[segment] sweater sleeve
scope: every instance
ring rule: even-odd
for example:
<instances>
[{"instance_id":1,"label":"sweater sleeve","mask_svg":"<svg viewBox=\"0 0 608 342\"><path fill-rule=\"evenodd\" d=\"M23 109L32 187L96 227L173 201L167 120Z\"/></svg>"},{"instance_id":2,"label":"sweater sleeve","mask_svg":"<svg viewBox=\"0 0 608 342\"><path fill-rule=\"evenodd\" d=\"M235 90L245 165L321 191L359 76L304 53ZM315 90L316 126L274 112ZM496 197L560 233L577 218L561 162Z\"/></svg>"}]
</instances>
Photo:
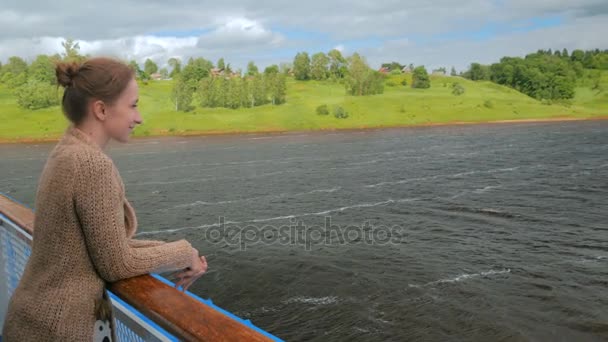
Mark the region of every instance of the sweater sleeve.
<instances>
[{"instance_id":1,"label":"sweater sleeve","mask_svg":"<svg viewBox=\"0 0 608 342\"><path fill-rule=\"evenodd\" d=\"M154 246L162 245L168 242L158 240L138 239L132 238L130 239L129 240L129 244L133 247L137 248L141 247Z\"/></svg>"},{"instance_id":2,"label":"sweater sleeve","mask_svg":"<svg viewBox=\"0 0 608 342\"><path fill-rule=\"evenodd\" d=\"M90 257L96 269L102 278L110 282L154 272L159 273L181 269L191 266L192 254L192 245L184 239L167 243L136 247L130 242L125 229L123 200L117 172L112 161L106 156L100 156L93 153L89 153L76 161L74 183L74 206L82 228L85 241Z\"/></svg>"}]
</instances>

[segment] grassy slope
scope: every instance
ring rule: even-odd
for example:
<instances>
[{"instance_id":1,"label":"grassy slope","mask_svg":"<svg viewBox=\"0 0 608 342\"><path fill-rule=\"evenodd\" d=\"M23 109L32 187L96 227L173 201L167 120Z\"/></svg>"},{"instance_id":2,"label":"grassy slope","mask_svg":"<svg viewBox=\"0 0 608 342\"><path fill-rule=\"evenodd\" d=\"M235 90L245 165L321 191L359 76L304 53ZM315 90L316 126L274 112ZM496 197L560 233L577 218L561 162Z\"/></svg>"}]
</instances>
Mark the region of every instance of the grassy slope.
<instances>
[{"instance_id":1,"label":"grassy slope","mask_svg":"<svg viewBox=\"0 0 608 342\"><path fill-rule=\"evenodd\" d=\"M383 95L360 97L346 96L343 87L337 84L312 81L306 82L288 81L288 102L280 106L263 106L250 109L235 110L214 108L197 108L190 113L175 112L169 97L172 85L171 81L159 81L140 86L141 110L144 117L144 124L136 129L135 135L183 134L209 132L236 132L356 128L378 127L457 122L476 122L519 119L533 119L559 117L594 117L608 114L608 91L599 92L580 86L570 107L559 105L545 105L514 90L488 82L474 82L454 77L432 77L432 88L424 90L401 86L387 86ZM67 123L59 107L33 111L20 109L8 91L0 85L0 140L57 138ZM320 116L315 113L316 107L322 104L343 106L349 113L349 119L336 119L332 115ZM451 95L450 83L459 81L466 89L465 94L460 96ZM603 89L608 89L608 73L603 73ZM391 76L390 80L398 84L404 76ZM483 105L486 100L491 100L492 109Z\"/></svg>"}]
</instances>

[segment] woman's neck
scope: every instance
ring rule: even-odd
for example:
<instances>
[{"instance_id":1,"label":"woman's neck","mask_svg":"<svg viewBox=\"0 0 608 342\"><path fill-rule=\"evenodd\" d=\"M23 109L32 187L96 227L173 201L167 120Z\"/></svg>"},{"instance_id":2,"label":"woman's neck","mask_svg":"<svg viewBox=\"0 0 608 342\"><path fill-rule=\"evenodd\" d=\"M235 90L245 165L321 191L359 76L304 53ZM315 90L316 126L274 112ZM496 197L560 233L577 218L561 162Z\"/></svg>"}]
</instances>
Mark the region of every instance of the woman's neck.
<instances>
[{"instance_id":1,"label":"woman's neck","mask_svg":"<svg viewBox=\"0 0 608 342\"><path fill-rule=\"evenodd\" d=\"M101 149L104 149L107 144L110 138L106 135L101 126L95 123L84 122L76 126L79 129L89 136L89 138L100 146Z\"/></svg>"}]
</instances>

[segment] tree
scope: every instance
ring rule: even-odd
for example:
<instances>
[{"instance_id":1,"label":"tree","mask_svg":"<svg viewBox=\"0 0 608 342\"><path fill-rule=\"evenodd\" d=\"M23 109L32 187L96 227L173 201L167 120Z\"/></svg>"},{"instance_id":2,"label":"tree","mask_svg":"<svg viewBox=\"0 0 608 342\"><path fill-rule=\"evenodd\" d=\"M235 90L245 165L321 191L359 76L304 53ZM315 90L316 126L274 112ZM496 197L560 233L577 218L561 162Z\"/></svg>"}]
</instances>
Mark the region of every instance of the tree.
<instances>
[{"instance_id":1,"label":"tree","mask_svg":"<svg viewBox=\"0 0 608 342\"><path fill-rule=\"evenodd\" d=\"M225 69L225 62L223 57L219 59L217 63L217 68L221 70Z\"/></svg>"},{"instance_id":2,"label":"tree","mask_svg":"<svg viewBox=\"0 0 608 342\"><path fill-rule=\"evenodd\" d=\"M71 38L69 38L61 43L64 49L63 58L65 61L82 62L85 58L85 56L80 55L80 47L78 42Z\"/></svg>"},{"instance_id":3,"label":"tree","mask_svg":"<svg viewBox=\"0 0 608 342\"><path fill-rule=\"evenodd\" d=\"M349 59L348 73L346 79L345 86L348 94L358 96L380 94L384 92L384 75L370 68L364 58L357 53L354 53Z\"/></svg>"},{"instance_id":4,"label":"tree","mask_svg":"<svg viewBox=\"0 0 608 342\"><path fill-rule=\"evenodd\" d=\"M135 72L135 75L136 79L146 82L150 79L150 74L146 73L145 71L141 69L137 62L135 60L131 60L129 63L129 67Z\"/></svg>"},{"instance_id":5,"label":"tree","mask_svg":"<svg viewBox=\"0 0 608 342\"><path fill-rule=\"evenodd\" d=\"M455 66L452 66L450 74L452 76L457 76L457 73L455 68L453 67Z\"/></svg>"},{"instance_id":6,"label":"tree","mask_svg":"<svg viewBox=\"0 0 608 342\"><path fill-rule=\"evenodd\" d=\"M149 58L145 60L144 67L144 72L149 75L151 75L157 72L158 71L158 67L156 63L150 59Z\"/></svg>"},{"instance_id":7,"label":"tree","mask_svg":"<svg viewBox=\"0 0 608 342\"><path fill-rule=\"evenodd\" d=\"M252 106L259 106L267 103L268 101L266 93L266 86L263 80L263 76L259 74L253 78L251 93Z\"/></svg>"},{"instance_id":8,"label":"tree","mask_svg":"<svg viewBox=\"0 0 608 342\"><path fill-rule=\"evenodd\" d=\"M169 75L171 78L175 78L177 76L181 73L181 60L173 57L168 60L168 63L169 65L172 69Z\"/></svg>"},{"instance_id":9,"label":"tree","mask_svg":"<svg viewBox=\"0 0 608 342\"><path fill-rule=\"evenodd\" d=\"M329 60L329 73L331 78L335 80L341 79L346 76L347 70L346 59L342 55L340 51L336 49L332 49L328 54Z\"/></svg>"},{"instance_id":10,"label":"tree","mask_svg":"<svg viewBox=\"0 0 608 342\"><path fill-rule=\"evenodd\" d=\"M7 63L2 68L2 75L9 72L14 75L18 75L22 73L26 73L28 68L27 64L22 58L15 56L10 56Z\"/></svg>"},{"instance_id":11,"label":"tree","mask_svg":"<svg viewBox=\"0 0 608 342\"><path fill-rule=\"evenodd\" d=\"M275 64L274 64L265 68L264 73L265 74L267 75L272 74L278 74L279 72L279 66Z\"/></svg>"},{"instance_id":12,"label":"tree","mask_svg":"<svg viewBox=\"0 0 608 342\"><path fill-rule=\"evenodd\" d=\"M266 74L264 80L266 84L266 88L269 92L270 102L274 105L281 104L285 102L286 88L286 75L277 73Z\"/></svg>"},{"instance_id":13,"label":"tree","mask_svg":"<svg viewBox=\"0 0 608 342\"><path fill-rule=\"evenodd\" d=\"M19 87L27 82L27 73L28 69L27 64L21 57L13 56L8 59L7 65L6 63L2 68L0 82L4 83L9 89L14 89Z\"/></svg>"},{"instance_id":14,"label":"tree","mask_svg":"<svg viewBox=\"0 0 608 342\"><path fill-rule=\"evenodd\" d=\"M571 60L573 61L577 61L582 63L584 58L585 54L582 50L578 49L576 50L574 50L571 55Z\"/></svg>"},{"instance_id":15,"label":"tree","mask_svg":"<svg viewBox=\"0 0 608 342\"><path fill-rule=\"evenodd\" d=\"M310 75L312 79L319 80L323 80L327 78L328 72L328 65L330 60L324 53L320 52L313 55L312 57L311 70Z\"/></svg>"},{"instance_id":16,"label":"tree","mask_svg":"<svg viewBox=\"0 0 608 342\"><path fill-rule=\"evenodd\" d=\"M253 61L250 61L247 66L247 72L246 72L248 76L254 76L258 74L259 73L258 68Z\"/></svg>"},{"instance_id":17,"label":"tree","mask_svg":"<svg viewBox=\"0 0 608 342\"><path fill-rule=\"evenodd\" d=\"M194 59L190 58L186 66L182 69L181 74L183 80L191 84L192 88L194 89L199 81L204 78L210 76L210 71L213 67L213 64L209 61L203 58L199 58Z\"/></svg>"},{"instance_id":18,"label":"tree","mask_svg":"<svg viewBox=\"0 0 608 342\"><path fill-rule=\"evenodd\" d=\"M458 82L456 82L452 84L452 94L456 96L459 96L465 93L465 88Z\"/></svg>"},{"instance_id":19,"label":"tree","mask_svg":"<svg viewBox=\"0 0 608 342\"><path fill-rule=\"evenodd\" d=\"M307 52L300 52L295 56L293 66L294 64L294 75L297 80L306 80L310 79L310 60L309 56Z\"/></svg>"},{"instance_id":20,"label":"tree","mask_svg":"<svg viewBox=\"0 0 608 342\"><path fill-rule=\"evenodd\" d=\"M399 64L401 63L395 62L394 61L390 63L383 63L380 67L387 68L391 71L397 70L400 71L406 66Z\"/></svg>"},{"instance_id":21,"label":"tree","mask_svg":"<svg viewBox=\"0 0 608 342\"><path fill-rule=\"evenodd\" d=\"M23 108L33 110L44 108L59 104L59 99L57 95L57 89L50 82L33 79L29 79L31 80L15 89L15 93L18 105Z\"/></svg>"},{"instance_id":22,"label":"tree","mask_svg":"<svg viewBox=\"0 0 608 342\"><path fill-rule=\"evenodd\" d=\"M288 75L290 71L292 68L292 64L290 63L280 63L279 67L280 73L287 75Z\"/></svg>"},{"instance_id":23,"label":"tree","mask_svg":"<svg viewBox=\"0 0 608 342\"><path fill-rule=\"evenodd\" d=\"M172 101L175 105L175 111L186 111L190 110L192 99L193 92L191 86L183 79L180 76L174 85L171 96Z\"/></svg>"},{"instance_id":24,"label":"tree","mask_svg":"<svg viewBox=\"0 0 608 342\"><path fill-rule=\"evenodd\" d=\"M476 80L489 80L490 78L489 68L478 63L472 63L470 66L469 70L465 73L465 78L467 78L475 81Z\"/></svg>"},{"instance_id":25,"label":"tree","mask_svg":"<svg viewBox=\"0 0 608 342\"><path fill-rule=\"evenodd\" d=\"M162 67L164 68L161 68L159 72L161 76L162 79L167 79L169 77L169 73L167 69L168 68Z\"/></svg>"},{"instance_id":26,"label":"tree","mask_svg":"<svg viewBox=\"0 0 608 342\"><path fill-rule=\"evenodd\" d=\"M412 89L413 88L430 88L430 79L427 71L425 67L423 66L419 66L413 69Z\"/></svg>"},{"instance_id":27,"label":"tree","mask_svg":"<svg viewBox=\"0 0 608 342\"><path fill-rule=\"evenodd\" d=\"M49 56L45 55L38 55L29 67L28 74L29 79L47 83L52 84L56 82L55 66L53 62Z\"/></svg>"}]
</instances>

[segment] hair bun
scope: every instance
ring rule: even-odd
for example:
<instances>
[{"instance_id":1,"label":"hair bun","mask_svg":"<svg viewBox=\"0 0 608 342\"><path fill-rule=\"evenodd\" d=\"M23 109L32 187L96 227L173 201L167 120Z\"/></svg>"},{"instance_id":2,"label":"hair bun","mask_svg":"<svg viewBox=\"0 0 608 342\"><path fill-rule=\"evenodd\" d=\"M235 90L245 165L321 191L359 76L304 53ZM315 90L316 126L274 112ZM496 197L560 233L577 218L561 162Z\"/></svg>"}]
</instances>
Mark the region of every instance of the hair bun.
<instances>
[{"instance_id":1,"label":"hair bun","mask_svg":"<svg viewBox=\"0 0 608 342\"><path fill-rule=\"evenodd\" d=\"M64 88L72 86L74 78L78 75L80 68L80 64L73 62L61 62L56 65L56 75L58 84L64 87Z\"/></svg>"}]
</instances>

